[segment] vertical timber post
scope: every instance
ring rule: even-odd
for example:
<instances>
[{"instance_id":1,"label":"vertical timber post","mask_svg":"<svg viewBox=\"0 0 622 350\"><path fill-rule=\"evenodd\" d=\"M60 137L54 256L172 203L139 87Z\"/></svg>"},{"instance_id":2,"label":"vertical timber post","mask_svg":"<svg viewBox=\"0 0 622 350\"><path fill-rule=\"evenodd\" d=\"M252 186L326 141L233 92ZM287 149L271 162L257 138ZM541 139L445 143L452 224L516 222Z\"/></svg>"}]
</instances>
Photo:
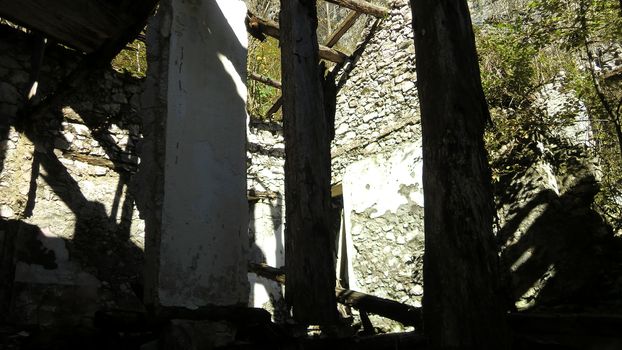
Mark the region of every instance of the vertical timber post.
<instances>
[{"instance_id":1,"label":"vertical timber post","mask_svg":"<svg viewBox=\"0 0 622 350\"><path fill-rule=\"evenodd\" d=\"M334 239L330 235L330 155L329 124L325 115L323 96L321 85L316 31L317 23L316 0L281 0L280 24L281 28L281 54L283 93L283 112L286 160L285 166L286 229L285 233L286 299L292 308L295 320L303 324L315 324L326 325L336 322L335 279L332 243Z\"/></svg>"},{"instance_id":2,"label":"vertical timber post","mask_svg":"<svg viewBox=\"0 0 622 350\"><path fill-rule=\"evenodd\" d=\"M489 119L489 115L482 88L471 22L466 0L411 0L413 10L419 98L421 107L423 138L423 164L425 239L424 281L425 285L424 310L424 330L432 349L507 349L509 340L498 284L498 258L492 230L494 210L489 168L483 141L484 128Z\"/></svg>"}]
</instances>

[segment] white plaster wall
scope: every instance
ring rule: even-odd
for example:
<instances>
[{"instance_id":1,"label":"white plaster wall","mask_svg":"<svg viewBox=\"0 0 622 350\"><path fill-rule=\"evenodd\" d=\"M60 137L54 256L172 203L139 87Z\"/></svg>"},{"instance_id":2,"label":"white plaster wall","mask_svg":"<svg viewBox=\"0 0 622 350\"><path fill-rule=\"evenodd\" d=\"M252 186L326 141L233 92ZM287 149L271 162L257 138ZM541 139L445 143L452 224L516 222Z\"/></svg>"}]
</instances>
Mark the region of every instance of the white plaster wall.
<instances>
[{"instance_id":1,"label":"white plaster wall","mask_svg":"<svg viewBox=\"0 0 622 350\"><path fill-rule=\"evenodd\" d=\"M343 180L344 221L347 236L348 272L350 288L381 297L387 298L415 306L420 306L423 292L423 281L421 272L424 238L423 231L423 207L422 156L421 143L405 143L386 154L378 154L352 164L345 169ZM374 325L390 331L402 330L402 325L372 316Z\"/></svg>"},{"instance_id":2,"label":"white plaster wall","mask_svg":"<svg viewBox=\"0 0 622 350\"><path fill-rule=\"evenodd\" d=\"M248 213L246 194L246 113L245 109L247 37L244 21L246 10L244 2L236 0L212 0L194 1L172 0L168 86L168 109L166 138L165 191L163 207L158 298L162 305L195 308L208 304L217 305L245 304L248 300L247 261L246 256Z\"/></svg>"},{"instance_id":3,"label":"white plaster wall","mask_svg":"<svg viewBox=\"0 0 622 350\"><path fill-rule=\"evenodd\" d=\"M265 263L270 266L279 267L284 267L284 221L282 199L263 199L253 204L251 211L251 244L250 261L254 263ZM282 321L286 314L286 310L282 286L271 280L249 273L248 278L251 285L251 295L249 301L249 306L265 309L271 312L275 321Z\"/></svg>"},{"instance_id":4,"label":"white plaster wall","mask_svg":"<svg viewBox=\"0 0 622 350\"><path fill-rule=\"evenodd\" d=\"M396 214L398 207L412 201L423 208L422 157L422 151L421 146L410 143L394 150L388 158L377 157L370 157L355 163L347 167L343 181L344 191L344 205L347 209L360 213L368 209L373 209L370 218L379 217L390 211ZM406 195L401 190L402 186L418 186L419 191L410 192Z\"/></svg>"},{"instance_id":5,"label":"white plaster wall","mask_svg":"<svg viewBox=\"0 0 622 350\"><path fill-rule=\"evenodd\" d=\"M284 266L284 228L285 216L283 199L284 193L284 150L283 137L280 124L253 119L249 121L248 136L248 188L250 193L260 197L251 203L250 208L249 242L250 246L249 262L266 263L271 266L280 267ZM254 273L249 273L248 277L251 287L249 306L263 308L272 313L274 321L283 322L287 316L287 310L283 296L283 287L273 281L258 276ZM269 196L261 198L261 193Z\"/></svg>"}]
</instances>

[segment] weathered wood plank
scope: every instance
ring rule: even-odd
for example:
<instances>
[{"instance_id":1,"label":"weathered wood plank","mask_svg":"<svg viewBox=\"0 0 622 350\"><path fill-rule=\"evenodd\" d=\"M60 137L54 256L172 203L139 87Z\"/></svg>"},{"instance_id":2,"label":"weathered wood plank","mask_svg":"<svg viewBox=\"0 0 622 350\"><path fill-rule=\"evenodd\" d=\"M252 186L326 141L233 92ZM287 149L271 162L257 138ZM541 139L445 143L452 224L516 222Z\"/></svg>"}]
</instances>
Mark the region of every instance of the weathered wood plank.
<instances>
[{"instance_id":1,"label":"weathered wood plank","mask_svg":"<svg viewBox=\"0 0 622 350\"><path fill-rule=\"evenodd\" d=\"M425 333L433 349L509 349L509 336L501 296L502 288L499 281L497 248L493 233L494 202L492 193L491 178L483 137L489 114L482 88L473 32L466 0L411 0L412 8L417 70L417 81L423 137L423 173L425 233L424 281L425 288L424 309Z\"/></svg>"},{"instance_id":2,"label":"weathered wood plank","mask_svg":"<svg viewBox=\"0 0 622 350\"><path fill-rule=\"evenodd\" d=\"M280 33L279 24L273 21L260 18L249 12L246 19L247 31L260 40L263 40L260 34L264 34L276 39L280 39ZM335 63L340 63L347 59L347 55L324 45L318 45L319 57Z\"/></svg>"},{"instance_id":3,"label":"weathered wood plank","mask_svg":"<svg viewBox=\"0 0 622 350\"><path fill-rule=\"evenodd\" d=\"M253 72L249 72L247 76L251 79L262 83L273 87L279 89L281 89L282 85L280 82Z\"/></svg>"},{"instance_id":4,"label":"weathered wood plank","mask_svg":"<svg viewBox=\"0 0 622 350\"><path fill-rule=\"evenodd\" d=\"M282 269L276 268L263 263L259 264L255 263L249 263L248 267L248 271L256 274L259 276L263 277L281 284L285 284L286 279L285 274Z\"/></svg>"},{"instance_id":5,"label":"weathered wood plank","mask_svg":"<svg viewBox=\"0 0 622 350\"><path fill-rule=\"evenodd\" d=\"M391 300L351 290L340 288L336 288L335 292L338 302L351 307L379 315L396 321L409 326L422 327L422 318L421 309Z\"/></svg>"},{"instance_id":6,"label":"weathered wood plank","mask_svg":"<svg viewBox=\"0 0 622 350\"><path fill-rule=\"evenodd\" d=\"M96 70L106 65L132 40L141 32L145 25L148 17L153 12L158 1L156 0L145 0L134 5L132 9L133 16L135 16L131 22L124 23L119 30L118 36L105 41L97 50L85 56L69 75L63 79L54 92L49 95L40 103L32 107L28 106L24 110L20 111L20 116L24 118L28 118L34 121L41 118L49 109L54 107L61 103L68 95L74 91Z\"/></svg>"},{"instance_id":7,"label":"weathered wood plank","mask_svg":"<svg viewBox=\"0 0 622 350\"><path fill-rule=\"evenodd\" d=\"M344 7L351 9L355 11L371 15L377 17L384 17L389 13L388 9L365 1L359 0L325 0L325 1Z\"/></svg>"},{"instance_id":8,"label":"weathered wood plank","mask_svg":"<svg viewBox=\"0 0 622 350\"><path fill-rule=\"evenodd\" d=\"M405 325L411 325L418 328L422 326L422 320L421 309L409 305L363 293L338 287L335 287L336 300L340 303L354 308L372 313L400 322ZM281 284L285 284L286 280L286 274L280 269L269 266L265 264L259 264L251 263L249 266L249 272L255 273L259 276L275 281Z\"/></svg>"},{"instance_id":9,"label":"weathered wood plank","mask_svg":"<svg viewBox=\"0 0 622 350\"><path fill-rule=\"evenodd\" d=\"M327 47L323 45L319 45L319 57L326 60L330 61L334 63L341 63L345 61L348 57L347 55L337 50Z\"/></svg>"},{"instance_id":10,"label":"weathered wood plank","mask_svg":"<svg viewBox=\"0 0 622 350\"><path fill-rule=\"evenodd\" d=\"M259 40L263 41L266 39L261 35L266 35L278 39L280 35L279 32L279 24L275 21L263 19L255 15L250 11L248 11L246 16L245 21L246 26L249 33Z\"/></svg>"},{"instance_id":11,"label":"weathered wood plank","mask_svg":"<svg viewBox=\"0 0 622 350\"><path fill-rule=\"evenodd\" d=\"M356 22L356 20L360 17L361 13L355 11L351 11L348 15L334 32L330 36L326 42L326 47L332 48L345 34Z\"/></svg>"},{"instance_id":12,"label":"weathered wood plank","mask_svg":"<svg viewBox=\"0 0 622 350\"><path fill-rule=\"evenodd\" d=\"M106 40L119 36L128 23L132 23L136 20L131 13L123 11L108 2L91 0L55 0L52 5L48 0L0 0L0 15L25 27L43 32L47 36L74 48L89 53L103 45Z\"/></svg>"},{"instance_id":13,"label":"weathered wood plank","mask_svg":"<svg viewBox=\"0 0 622 350\"><path fill-rule=\"evenodd\" d=\"M325 47L331 49L338 41L356 21L356 19L361 15L357 12L351 12L348 16L336 30L329 37L326 43ZM269 117L273 115L281 108L282 104L282 97L279 97L267 112L266 115ZM340 62L332 61L335 63L343 63L346 57L344 53L343 58L339 57ZM322 57L322 45L320 45L320 57Z\"/></svg>"},{"instance_id":14,"label":"weathered wood plank","mask_svg":"<svg viewBox=\"0 0 622 350\"><path fill-rule=\"evenodd\" d=\"M330 144L325 113L318 54L316 1L299 1L281 0L280 22L281 26L281 63L283 91L283 114L285 149L285 188L286 214L285 247L286 274L290 276L286 281L286 300L292 307L294 319L301 323L327 325L337 322L337 311L334 291L335 285L335 271L333 257L334 236L331 232L330 217Z\"/></svg>"}]
</instances>

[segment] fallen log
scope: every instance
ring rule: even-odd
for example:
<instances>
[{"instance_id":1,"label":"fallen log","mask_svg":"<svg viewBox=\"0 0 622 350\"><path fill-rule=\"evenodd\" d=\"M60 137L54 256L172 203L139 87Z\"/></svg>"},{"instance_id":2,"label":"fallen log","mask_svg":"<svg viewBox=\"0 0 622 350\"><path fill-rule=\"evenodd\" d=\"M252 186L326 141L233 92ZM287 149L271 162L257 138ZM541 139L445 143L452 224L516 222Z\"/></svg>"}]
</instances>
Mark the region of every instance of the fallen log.
<instances>
[{"instance_id":1,"label":"fallen log","mask_svg":"<svg viewBox=\"0 0 622 350\"><path fill-rule=\"evenodd\" d=\"M332 48L354 24L361 14L355 11L351 11L351 12L335 31L332 33L326 42L326 46Z\"/></svg>"},{"instance_id":2,"label":"fallen log","mask_svg":"<svg viewBox=\"0 0 622 350\"><path fill-rule=\"evenodd\" d=\"M336 293L337 301L345 305L394 320L408 326L413 326L419 329L422 325L422 318L421 309L409 305L363 293L336 287Z\"/></svg>"},{"instance_id":3,"label":"fallen log","mask_svg":"<svg viewBox=\"0 0 622 350\"><path fill-rule=\"evenodd\" d=\"M337 287L335 290L337 301L342 304L396 321L408 326L413 326L419 329L422 325L422 316L421 309L394 301L359 292ZM249 272L255 273L259 276L275 281L281 284L285 284L285 274L281 269L272 267L265 264L259 264L251 263L249 266Z\"/></svg>"}]
</instances>

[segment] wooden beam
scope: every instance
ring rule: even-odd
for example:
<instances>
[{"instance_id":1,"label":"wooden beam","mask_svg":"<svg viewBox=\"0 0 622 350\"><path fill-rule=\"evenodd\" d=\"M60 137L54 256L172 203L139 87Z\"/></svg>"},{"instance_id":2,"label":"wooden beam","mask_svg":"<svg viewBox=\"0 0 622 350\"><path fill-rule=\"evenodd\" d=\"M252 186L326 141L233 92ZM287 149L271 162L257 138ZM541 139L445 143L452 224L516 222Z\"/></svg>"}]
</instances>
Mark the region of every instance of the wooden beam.
<instances>
[{"instance_id":1,"label":"wooden beam","mask_svg":"<svg viewBox=\"0 0 622 350\"><path fill-rule=\"evenodd\" d=\"M325 112L321 77L323 73L318 65L319 59L316 29L317 24L316 1L301 1L281 0L280 24L281 66L283 89L283 123L285 150L285 202L289 203L286 208L285 247L286 268L289 275L285 287L285 299L292 308L293 319L302 324L331 325L338 322L334 290L336 281L333 255L334 237L331 229L330 214L331 210L330 183L330 143L327 120Z\"/></svg>"},{"instance_id":2,"label":"wooden beam","mask_svg":"<svg viewBox=\"0 0 622 350\"><path fill-rule=\"evenodd\" d=\"M281 108L282 104L282 96L279 96L278 98L267 112L266 114L267 116L271 116L274 114Z\"/></svg>"},{"instance_id":3,"label":"wooden beam","mask_svg":"<svg viewBox=\"0 0 622 350\"><path fill-rule=\"evenodd\" d=\"M510 344L505 312L507 301L502 298L497 248L493 231L493 219L495 215L495 204L492 191L490 170L483 138L490 116L482 87L472 25L466 0L451 1L411 0L412 7L417 71L417 91L420 109L423 143L423 171L425 254L423 272L425 291L424 319L426 336L432 349L510 349Z\"/></svg>"},{"instance_id":4,"label":"wooden beam","mask_svg":"<svg viewBox=\"0 0 622 350\"><path fill-rule=\"evenodd\" d=\"M261 191L249 190L247 193L247 199L249 202L254 201L258 201L262 199L269 199L271 200L276 199L281 195L277 192L269 191Z\"/></svg>"},{"instance_id":5,"label":"wooden beam","mask_svg":"<svg viewBox=\"0 0 622 350\"><path fill-rule=\"evenodd\" d=\"M330 61L334 63L341 63L345 61L348 57L346 54L334 49L327 47L323 45L319 45L319 57L326 60Z\"/></svg>"},{"instance_id":6,"label":"wooden beam","mask_svg":"<svg viewBox=\"0 0 622 350\"><path fill-rule=\"evenodd\" d=\"M251 79L262 83L273 87L279 89L281 89L282 86L280 82L253 72L249 72L248 77Z\"/></svg>"},{"instance_id":7,"label":"wooden beam","mask_svg":"<svg viewBox=\"0 0 622 350\"><path fill-rule=\"evenodd\" d=\"M52 4L47 0L0 0L0 15L22 26L42 32L47 37L53 38L67 45L87 53L94 52L106 42L112 40L120 35L127 23L131 23L139 18L133 18L132 13L125 11L119 6L119 2L84 0L55 0Z\"/></svg>"},{"instance_id":8,"label":"wooden beam","mask_svg":"<svg viewBox=\"0 0 622 350\"><path fill-rule=\"evenodd\" d=\"M260 40L264 40L263 34L274 38L280 41L280 33L279 24L273 21L260 18L250 12L247 13L246 22L247 30L251 35ZM320 58L336 63L342 63L347 59L347 55L324 45L318 45L319 55Z\"/></svg>"},{"instance_id":9,"label":"wooden beam","mask_svg":"<svg viewBox=\"0 0 622 350\"><path fill-rule=\"evenodd\" d=\"M134 8L135 22L127 24L118 37L105 41L104 45L95 51L85 56L66 78L56 87L55 91L45 98L42 102L31 108L29 106L20 112L20 116L34 120L40 119L50 108L58 106L67 96L80 87L81 84L90 76L92 72L109 64L116 55L131 41L141 32L144 27L149 16L155 8L158 2L157 0L146 0L140 3L136 3Z\"/></svg>"},{"instance_id":10,"label":"wooden beam","mask_svg":"<svg viewBox=\"0 0 622 350\"><path fill-rule=\"evenodd\" d=\"M282 269L273 267L268 265L264 263L256 264L258 263L249 263L248 267L248 271L257 274L257 275L268 279L276 282L283 285L285 284L285 274Z\"/></svg>"},{"instance_id":11,"label":"wooden beam","mask_svg":"<svg viewBox=\"0 0 622 350\"><path fill-rule=\"evenodd\" d=\"M249 10L245 19L245 23L248 31L252 36L261 41L265 40L265 35L278 39L280 38L279 29L279 24L275 21L263 19L255 15Z\"/></svg>"},{"instance_id":12,"label":"wooden beam","mask_svg":"<svg viewBox=\"0 0 622 350\"><path fill-rule=\"evenodd\" d=\"M354 24L359 17L360 17L361 13L355 11L351 11L344 21L340 25L331 35L327 41L326 44L327 47L332 48Z\"/></svg>"},{"instance_id":13,"label":"wooden beam","mask_svg":"<svg viewBox=\"0 0 622 350\"><path fill-rule=\"evenodd\" d=\"M343 187L342 182L338 182L331 187L331 195L334 199L334 197L338 197L343 195Z\"/></svg>"},{"instance_id":14,"label":"wooden beam","mask_svg":"<svg viewBox=\"0 0 622 350\"><path fill-rule=\"evenodd\" d=\"M339 303L361 310L394 320L406 325L414 326L417 328L422 327L422 316L421 309L409 305L363 293L338 287L336 287L335 292L336 298ZM285 274L282 269L275 268L264 264L257 264L251 263L249 266L249 272L255 273L259 276L266 278L281 284L285 284L286 278Z\"/></svg>"},{"instance_id":15,"label":"wooden beam","mask_svg":"<svg viewBox=\"0 0 622 350\"><path fill-rule=\"evenodd\" d=\"M381 18L386 16L390 12L387 8L370 3L365 1L357 0L324 0L326 1L340 6L345 7L358 12L363 13L377 17Z\"/></svg>"},{"instance_id":16,"label":"wooden beam","mask_svg":"<svg viewBox=\"0 0 622 350\"><path fill-rule=\"evenodd\" d=\"M33 38L34 44L31 59L31 66L30 77L27 90L27 100L26 100L28 104L32 103L33 99L37 93L41 68L43 64L44 56L47 40L42 33L38 32L33 32Z\"/></svg>"},{"instance_id":17,"label":"wooden beam","mask_svg":"<svg viewBox=\"0 0 622 350\"><path fill-rule=\"evenodd\" d=\"M421 309L394 301L355 291L336 287L336 293L337 301L345 305L361 310L379 315L399 322L408 326L414 326L418 328L422 326L422 318Z\"/></svg>"},{"instance_id":18,"label":"wooden beam","mask_svg":"<svg viewBox=\"0 0 622 350\"><path fill-rule=\"evenodd\" d=\"M335 31L330 36L326 43L325 47L332 48L338 41L356 21L356 19L361 15L355 11L348 15L348 16ZM281 108L282 104L282 97L279 97L267 112L265 115L269 117L273 115ZM263 21L265 22L261 22L259 26L267 25L271 23L274 24L275 22L267 21L269 22ZM320 58L322 55L321 51L322 45L320 45ZM339 63L343 62L347 56L344 55L344 60L341 60ZM253 15L249 13L250 17ZM248 21L247 26L248 28Z\"/></svg>"}]
</instances>

